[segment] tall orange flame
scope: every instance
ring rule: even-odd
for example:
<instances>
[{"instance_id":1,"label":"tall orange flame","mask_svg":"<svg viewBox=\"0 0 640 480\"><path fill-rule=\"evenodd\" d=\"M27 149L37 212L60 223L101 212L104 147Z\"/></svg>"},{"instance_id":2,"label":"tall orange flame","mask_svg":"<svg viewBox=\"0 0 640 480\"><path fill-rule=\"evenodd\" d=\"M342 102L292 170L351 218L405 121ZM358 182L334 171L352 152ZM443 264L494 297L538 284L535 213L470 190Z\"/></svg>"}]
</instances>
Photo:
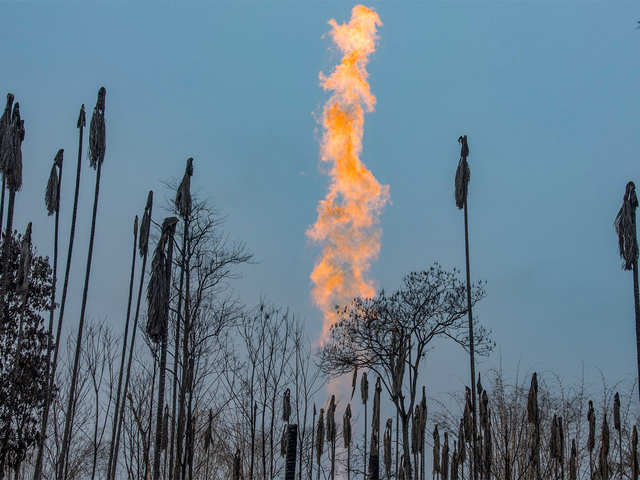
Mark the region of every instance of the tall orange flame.
<instances>
[{"instance_id":1,"label":"tall orange flame","mask_svg":"<svg viewBox=\"0 0 640 480\"><path fill-rule=\"evenodd\" d=\"M333 18L329 22L332 28L330 35L344 56L329 77L320 72L319 78L323 89L334 92L324 106L322 122L324 129L321 145L321 160L329 164L331 182L327 194L317 207L318 219L306 232L308 237L324 246L310 276L313 283L312 299L324 315L322 341L326 340L329 329L336 321L335 305L343 305L356 297L372 297L375 293L372 281L366 277L368 270L380 251L381 230L378 225L380 212L389 198L389 187L380 184L359 158L362 148L364 113L373 111L377 100L370 90L366 68L370 55L375 51L377 27L383 24L376 12L362 5L353 7L349 24L338 24Z\"/></svg>"}]
</instances>

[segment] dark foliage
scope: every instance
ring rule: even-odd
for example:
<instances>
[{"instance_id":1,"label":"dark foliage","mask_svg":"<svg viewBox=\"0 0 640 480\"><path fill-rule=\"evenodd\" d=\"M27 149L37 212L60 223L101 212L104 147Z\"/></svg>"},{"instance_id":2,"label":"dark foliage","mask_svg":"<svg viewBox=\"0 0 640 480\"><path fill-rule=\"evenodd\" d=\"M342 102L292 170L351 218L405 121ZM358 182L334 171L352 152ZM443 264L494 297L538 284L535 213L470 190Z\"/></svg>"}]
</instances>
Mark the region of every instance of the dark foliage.
<instances>
[{"instance_id":1,"label":"dark foliage","mask_svg":"<svg viewBox=\"0 0 640 480\"><path fill-rule=\"evenodd\" d=\"M51 276L52 272L47 259L36 255L31 251L31 258L26 295L19 295L17 291L17 278L20 267L23 263L21 248L25 245L20 236L10 238L9 253L9 276L3 296L3 302L8 302L8 314L0 325L0 468L7 466L14 468L18 467L31 447L35 445L39 438L40 415L47 396L47 358L48 336L45 326L45 315L50 309L52 281Z\"/></svg>"}]
</instances>

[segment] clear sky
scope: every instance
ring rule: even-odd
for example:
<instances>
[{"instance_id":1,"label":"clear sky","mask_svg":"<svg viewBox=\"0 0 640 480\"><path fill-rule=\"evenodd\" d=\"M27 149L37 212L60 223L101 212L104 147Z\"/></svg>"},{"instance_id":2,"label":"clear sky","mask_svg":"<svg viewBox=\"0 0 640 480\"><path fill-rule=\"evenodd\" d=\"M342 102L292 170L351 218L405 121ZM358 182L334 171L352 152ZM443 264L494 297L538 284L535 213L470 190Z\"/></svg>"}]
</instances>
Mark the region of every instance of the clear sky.
<instances>
[{"instance_id":1,"label":"clear sky","mask_svg":"<svg viewBox=\"0 0 640 480\"><path fill-rule=\"evenodd\" d=\"M364 3L377 11L382 21L378 50L369 62L370 82L378 101L376 111L366 116L362 159L382 183L390 185L391 202L382 214L382 250L371 272L377 286L392 291L406 272L425 268L438 259L446 268L464 268L463 217L454 205L453 181L459 153L458 135L468 134L471 154L470 215L472 278L486 280L488 295L478 310L478 319L493 330L498 349L480 368L496 366L501 358L507 370L552 371L576 379L584 362L587 379L599 383L598 366L610 379L632 378L636 373L631 273L621 271L613 224L627 180L640 181L638 114L640 107L640 31L635 28L640 9L633 1L389 1ZM340 58L326 35L329 18L348 22L352 3L341 1L211 1L177 7L178 2L0 2L0 66L0 93L12 92L20 102L27 133L24 143L24 188L18 195L15 224L21 231L31 219L39 252L50 254L53 222L46 217L42 195L56 149L65 148L62 244L65 252L72 202L77 136L75 125L81 102L90 114L100 85L107 87L107 139L88 315L106 319L121 332L127 292L132 219L142 212L148 188L158 191L156 206L165 199L160 182L181 177L187 156L195 157L194 189L227 216L226 230L233 238L245 241L259 263L244 268L236 292L246 303L255 304L260 296L293 309L316 336L322 320L311 302L309 274L320 249L307 241L304 231L315 221L317 201L324 196L328 180L320 165L317 116L328 95L319 87L318 72L328 72ZM77 324L88 238L94 176L85 159L67 325ZM460 389L467 376L467 360L456 348L444 347L432 352L424 379L434 392Z\"/></svg>"}]
</instances>

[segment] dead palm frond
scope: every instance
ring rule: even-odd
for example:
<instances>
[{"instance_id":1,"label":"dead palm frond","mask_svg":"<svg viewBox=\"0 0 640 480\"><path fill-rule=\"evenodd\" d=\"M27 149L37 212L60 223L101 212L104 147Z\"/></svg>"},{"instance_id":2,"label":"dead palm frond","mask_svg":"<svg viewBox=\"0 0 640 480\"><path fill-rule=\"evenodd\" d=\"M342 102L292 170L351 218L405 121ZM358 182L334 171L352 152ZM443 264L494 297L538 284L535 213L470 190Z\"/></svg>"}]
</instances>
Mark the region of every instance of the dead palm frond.
<instances>
[{"instance_id":1,"label":"dead palm frond","mask_svg":"<svg viewBox=\"0 0 640 480\"><path fill-rule=\"evenodd\" d=\"M389 418L386 422L384 435L383 438L383 449L384 453L383 458L387 479L391 478L392 456L391 446L392 442L392 418Z\"/></svg>"},{"instance_id":2,"label":"dead palm frond","mask_svg":"<svg viewBox=\"0 0 640 480\"><path fill-rule=\"evenodd\" d=\"M637 241L635 211L638 205L638 201L635 191L635 186L633 182L628 182L625 189L625 193L623 197L623 203L614 221L614 226L618 236L620 257L623 259L623 268L626 270L631 270L633 265L638 259L638 246Z\"/></svg>"},{"instance_id":3,"label":"dead palm frond","mask_svg":"<svg viewBox=\"0 0 640 480\"><path fill-rule=\"evenodd\" d=\"M62 173L63 154L64 150L60 148L55 157L51 170L45 193L45 203L49 217L50 216L58 212L59 206L59 172Z\"/></svg>"},{"instance_id":4,"label":"dead palm frond","mask_svg":"<svg viewBox=\"0 0 640 480\"><path fill-rule=\"evenodd\" d=\"M461 151L459 163L456 171L455 182L455 198L457 207L461 210L464 206L467 198L468 185L470 178L470 170L467 161L467 157L469 154L469 150L467 142L467 136L465 135L459 137L458 141L461 145Z\"/></svg>"},{"instance_id":5,"label":"dead palm frond","mask_svg":"<svg viewBox=\"0 0 640 480\"><path fill-rule=\"evenodd\" d=\"M344 446L347 450L347 480L350 480L350 475L351 469L350 465L352 432L351 419L352 415L351 410L350 403L348 403L343 416L343 434Z\"/></svg>"},{"instance_id":6,"label":"dead palm frond","mask_svg":"<svg viewBox=\"0 0 640 480\"><path fill-rule=\"evenodd\" d=\"M150 229L151 221L151 216L153 200L153 191L149 191L144 212L140 226L140 230L139 253L142 258L147 254L148 248L149 233Z\"/></svg>"},{"instance_id":7,"label":"dead palm frond","mask_svg":"<svg viewBox=\"0 0 640 480\"><path fill-rule=\"evenodd\" d=\"M630 181L626 186L622 205L615 219L614 224L615 230L618 236L619 254L623 261L622 265L624 270L632 270L634 290L634 306L635 314L637 369L638 379L640 384L640 289L638 277L638 247L636 227L636 209L638 206L638 200L635 191L635 187L634 183Z\"/></svg>"},{"instance_id":8,"label":"dead palm frond","mask_svg":"<svg viewBox=\"0 0 640 480\"><path fill-rule=\"evenodd\" d=\"M153 333L160 335L153 340L161 345L159 373L158 396L157 401L158 405L157 414L155 448L153 471L153 480L160 480L160 464L161 452L163 411L165 388L167 344L167 336L171 274L173 259L174 234L178 220L176 217L167 217L163 223L160 243L167 245L166 262L164 268L154 264L156 259L155 252L152 264L152 276L149 283L155 282L154 288L165 287L166 291L163 295L150 291L151 298L155 301L154 310L150 314L156 316L147 323L148 331L151 323ZM158 278L154 279L154 267L163 272L166 277L163 282ZM162 313L156 309L161 306L161 301L166 310ZM149 309L151 310L152 301L149 301ZM165 256L158 253L159 258Z\"/></svg>"},{"instance_id":9,"label":"dead palm frond","mask_svg":"<svg viewBox=\"0 0 640 480\"><path fill-rule=\"evenodd\" d=\"M291 389L287 388L283 396L283 403L282 418L284 422L288 424L291 412L290 395L290 390Z\"/></svg>"},{"instance_id":10,"label":"dead palm frond","mask_svg":"<svg viewBox=\"0 0 640 480\"><path fill-rule=\"evenodd\" d=\"M336 410L335 395L332 395L329 404L327 411L327 441L331 466L330 474L330 478L333 480L335 477L335 448L336 434L335 411Z\"/></svg>"},{"instance_id":11,"label":"dead palm frond","mask_svg":"<svg viewBox=\"0 0 640 480\"><path fill-rule=\"evenodd\" d=\"M317 426L316 443L315 442L316 451L316 455L318 466L317 476L318 480L320 479L320 473L321 461L323 452L324 444L324 437L325 433L324 424L324 410L325 409L321 408L319 414Z\"/></svg>"},{"instance_id":12,"label":"dead palm frond","mask_svg":"<svg viewBox=\"0 0 640 480\"><path fill-rule=\"evenodd\" d=\"M4 205L6 181L4 164L2 160L3 156L3 141L5 134L11 123L11 117L14 98L13 94L8 93L5 109L0 119L0 173L2 173L2 189L0 195L0 231L3 224Z\"/></svg>"},{"instance_id":13,"label":"dead palm frond","mask_svg":"<svg viewBox=\"0 0 640 480\"><path fill-rule=\"evenodd\" d=\"M89 147L90 166L96 170L103 162L106 150L106 128L104 115L105 111L105 105L106 89L101 87L98 93L98 97L96 105L94 109L90 124Z\"/></svg>"},{"instance_id":14,"label":"dead palm frond","mask_svg":"<svg viewBox=\"0 0 640 480\"><path fill-rule=\"evenodd\" d=\"M13 231L13 218L16 192L20 190L22 183L22 156L21 145L25 135L24 123L20 115L19 103L17 101L13 107L12 119L8 127L5 131L2 142L2 150L0 153L0 162L3 166L6 179L6 185L9 192L9 199L6 228L5 233L5 239L11 239ZM10 240L4 241L3 258L4 263L3 276L3 282L8 282L9 270L8 271L9 262L7 258L9 251Z\"/></svg>"},{"instance_id":15,"label":"dead palm frond","mask_svg":"<svg viewBox=\"0 0 640 480\"><path fill-rule=\"evenodd\" d=\"M357 381L357 366L355 366L354 369L352 380L352 390L350 400L352 400L356 389Z\"/></svg>"},{"instance_id":16,"label":"dead palm frond","mask_svg":"<svg viewBox=\"0 0 640 480\"><path fill-rule=\"evenodd\" d=\"M16 192L20 190L22 185L22 156L21 145L25 135L24 121L21 119L19 101L13 105L13 111L11 121L5 130L3 136L0 163L7 178L6 185L10 192Z\"/></svg>"},{"instance_id":17,"label":"dead palm frond","mask_svg":"<svg viewBox=\"0 0 640 480\"><path fill-rule=\"evenodd\" d=\"M595 426L596 422L594 409L593 406L593 402L589 399L588 406L587 419L589 428L587 444L587 448L589 452L590 477L594 476L593 475L593 465L592 456L593 450L595 446Z\"/></svg>"},{"instance_id":18,"label":"dead palm frond","mask_svg":"<svg viewBox=\"0 0 640 480\"><path fill-rule=\"evenodd\" d=\"M190 216L192 208L192 201L190 187L190 181L193 174L193 158L188 158L185 173L176 193L175 204L177 210L182 218Z\"/></svg>"}]
</instances>

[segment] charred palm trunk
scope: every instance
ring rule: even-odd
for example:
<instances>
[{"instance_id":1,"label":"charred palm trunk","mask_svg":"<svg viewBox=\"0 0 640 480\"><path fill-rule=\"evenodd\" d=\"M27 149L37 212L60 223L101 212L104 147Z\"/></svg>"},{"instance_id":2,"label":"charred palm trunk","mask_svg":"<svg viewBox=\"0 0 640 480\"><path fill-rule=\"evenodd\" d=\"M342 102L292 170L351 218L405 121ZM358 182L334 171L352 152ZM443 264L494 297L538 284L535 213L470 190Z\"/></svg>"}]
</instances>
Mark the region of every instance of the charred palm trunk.
<instances>
[{"instance_id":1,"label":"charred palm trunk","mask_svg":"<svg viewBox=\"0 0 640 480\"><path fill-rule=\"evenodd\" d=\"M13 111L11 121L3 135L2 148L0 160L7 178L7 187L9 191L9 200L6 229L5 234L5 241L3 245L3 277L2 281L5 286L5 291L9 292L8 285L9 280L10 262L8 257L10 250L10 246L13 233L13 218L15 199L15 193L21 189L22 183L22 161L21 144L25 136L24 124L20 115L19 103L17 101L13 107ZM3 315L8 316L8 297L4 305Z\"/></svg>"},{"instance_id":2,"label":"charred palm trunk","mask_svg":"<svg viewBox=\"0 0 640 480\"><path fill-rule=\"evenodd\" d=\"M153 192L149 191L144 213L140 228L139 252L143 259L139 282L138 294L131 341L129 351L129 356L122 396L122 401L118 415L117 426L113 458L113 463L111 467L111 480L115 477L117 468L120 436L125 409L125 399L127 398L135 341L138 328L138 324L142 293L144 283L148 253L148 241L152 214L153 196Z\"/></svg>"},{"instance_id":3,"label":"charred palm trunk","mask_svg":"<svg viewBox=\"0 0 640 480\"><path fill-rule=\"evenodd\" d=\"M149 401L149 416L146 437L147 435L147 445L151 445L152 426L153 416L153 402L155 394L155 384L157 372L158 362L156 351L152 351L153 361L152 386ZM145 461L145 467L144 478L147 479L148 477L149 463Z\"/></svg>"},{"instance_id":4,"label":"charred palm trunk","mask_svg":"<svg viewBox=\"0 0 640 480\"><path fill-rule=\"evenodd\" d=\"M472 309L470 277L468 214L468 184L470 175L467 160L469 152L466 135L459 137L458 141L461 145L461 157L456 175L455 188L457 207L464 210L465 244L466 276L467 302L469 327L469 350L472 397L472 464L472 476L474 480L478 479L477 464L477 460L478 454L476 442L477 438L476 401L474 335Z\"/></svg>"},{"instance_id":5,"label":"charred palm trunk","mask_svg":"<svg viewBox=\"0 0 640 480\"><path fill-rule=\"evenodd\" d=\"M638 248L636 226L636 209L638 205L638 201L635 191L635 186L633 182L627 182L622 206L617 215L614 224L619 242L619 251L620 255L623 260L623 269L633 271L635 320L638 379L640 384L640 304L638 280Z\"/></svg>"},{"instance_id":6,"label":"charred palm trunk","mask_svg":"<svg viewBox=\"0 0 640 480\"><path fill-rule=\"evenodd\" d=\"M65 421L65 428L61 453L62 461L59 470L59 479L67 479L67 472L66 463L72 430L74 411L73 407L79 367L79 359L82 346L82 338L91 270L98 202L102 163L103 163L106 145L104 115L106 90L101 86L98 95L98 100L92 116L90 128L90 152L91 166L97 169L92 218L89 246L82 300L74 360L73 370L70 388L69 397Z\"/></svg>"},{"instance_id":7,"label":"charred palm trunk","mask_svg":"<svg viewBox=\"0 0 640 480\"><path fill-rule=\"evenodd\" d=\"M8 148L10 148L11 134L9 130L11 127L12 113L12 109L14 98L13 94L9 93L8 92L5 109L0 119L0 170L2 173L2 189L0 195L0 231L2 230L5 198L6 178L6 167L4 158ZM6 135L6 143L3 149L3 144L5 141L5 137Z\"/></svg>"},{"instance_id":8,"label":"charred palm trunk","mask_svg":"<svg viewBox=\"0 0 640 480\"><path fill-rule=\"evenodd\" d=\"M56 155L45 197L47 207L49 215L55 212L54 241L53 270L53 277L50 307L47 354L47 378L49 378L51 369L51 356L53 345L53 332L55 305L55 296L57 281L57 273L59 226L59 204L62 176L63 151L61 148ZM34 472L34 480L39 480L41 473L45 438L46 426L48 418L49 405L51 401L51 383L47 382L46 400L43 409L38 447Z\"/></svg>"},{"instance_id":9,"label":"charred palm trunk","mask_svg":"<svg viewBox=\"0 0 640 480\"><path fill-rule=\"evenodd\" d=\"M133 237L133 246L130 277L127 310L121 357L121 363L119 371L116 401L114 405L112 437L110 446L107 475L108 480L112 479L111 473L114 455L115 439L117 433L118 421L119 407L121 399L121 390L126 357L126 351L130 318L133 291L137 250L138 216L136 215L134 220ZM123 398L121 402L125 403Z\"/></svg>"},{"instance_id":10,"label":"charred palm trunk","mask_svg":"<svg viewBox=\"0 0 640 480\"><path fill-rule=\"evenodd\" d=\"M182 293L184 277L184 269L181 264L180 280L179 283L178 302L175 333L174 358L174 369L172 395L172 419L171 436L169 460L169 480L172 480L174 473L175 466L174 461L174 456L176 437L176 413L177 399L178 377L178 373L180 369L179 353L180 337L181 312L182 302ZM183 241L183 250L185 245L185 241Z\"/></svg>"},{"instance_id":11,"label":"charred palm trunk","mask_svg":"<svg viewBox=\"0 0 640 480\"><path fill-rule=\"evenodd\" d=\"M311 447L310 457L309 476L309 480L312 480L313 472L313 467L314 451L313 453L315 442L314 444L315 436L315 427L316 407L314 402L313 408L312 429L311 427L312 432ZM252 476L251 479L249 480L252 480ZM253 449L253 444L252 447Z\"/></svg>"},{"instance_id":12,"label":"charred palm trunk","mask_svg":"<svg viewBox=\"0 0 640 480\"><path fill-rule=\"evenodd\" d=\"M86 124L85 116L84 103L80 110L77 125L79 132L79 139L76 178L74 196L74 202L72 214L72 218L65 271L62 296L60 306L56 337L54 344L53 360L50 371L47 400L44 405L41 435L43 442L46 437L46 432L48 425L48 416L51 402L53 400L51 396L53 389L57 367L60 340L67 294L72 256L73 250L79 193L80 175L81 177L83 131ZM34 480L39 480L42 473L43 445L39 447L34 474ZM59 465L56 465L56 476L58 471Z\"/></svg>"},{"instance_id":13,"label":"charred palm trunk","mask_svg":"<svg viewBox=\"0 0 640 480\"><path fill-rule=\"evenodd\" d=\"M184 314L184 324L182 370L179 395L177 432L175 470L175 480L184 480L186 472L187 460L186 444L183 453L182 442L185 435L186 394L188 371L189 357L190 314L189 307L190 283L188 263L189 249L188 233L189 229L189 221L192 205L190 189L190 179L193 174L193 158L188 158L186 164L185 173L176 193L175 204L177 211L183 219L183 226L184 230L181 275L185 275ZM179 344L179 327L177 327L176 344L176 354ZM180 294L179 301L183 298Z\"/></svg>"}]
</instances>

